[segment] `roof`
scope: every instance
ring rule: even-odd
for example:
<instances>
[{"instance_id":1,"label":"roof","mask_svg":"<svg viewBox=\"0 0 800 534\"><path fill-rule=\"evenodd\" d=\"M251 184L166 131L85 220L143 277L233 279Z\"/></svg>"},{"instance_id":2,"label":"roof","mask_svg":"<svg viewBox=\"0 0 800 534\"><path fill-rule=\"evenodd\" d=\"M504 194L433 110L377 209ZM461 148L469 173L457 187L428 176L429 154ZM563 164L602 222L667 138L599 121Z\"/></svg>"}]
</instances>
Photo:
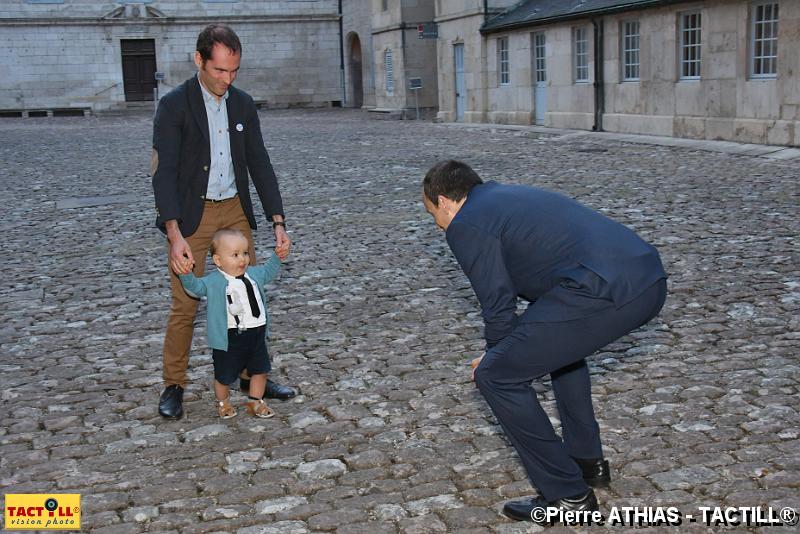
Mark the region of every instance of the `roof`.
<instances>
[{"instance_id":1,"label":"roof","mask_svg":"<svg viewBox=\"0 0 800 534\"><path fill-rule=\"evenodd\" d=\"M489 33L566 20L589 17L599 15L671 4L687 0L523 0L511 8L488 20L481 28L481 33Z\"/></svg>"}]
</instances>

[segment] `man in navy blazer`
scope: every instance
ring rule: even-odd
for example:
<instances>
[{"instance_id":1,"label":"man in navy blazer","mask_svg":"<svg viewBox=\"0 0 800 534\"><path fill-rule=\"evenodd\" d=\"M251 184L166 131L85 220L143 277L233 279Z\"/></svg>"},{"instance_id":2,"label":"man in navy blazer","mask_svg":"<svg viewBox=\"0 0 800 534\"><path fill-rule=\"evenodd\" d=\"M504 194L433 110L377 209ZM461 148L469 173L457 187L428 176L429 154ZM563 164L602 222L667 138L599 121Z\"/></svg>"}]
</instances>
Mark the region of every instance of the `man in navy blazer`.
<instances>
[{"instance_id":1,"label":"man in navy blazer","mask_svg":"<svg viewBox=\"0 0 800 534\"><path fill-rule=\"evenodd\" d=\"M238 73L242 49L238 36L226 25L209 25L198 36L195 58L198 73L161 98L154 121L152 177L157 216L156 225L168 238L172 301L163 350L165 388L159 401L159 413L166 418L180 418L183 412L182 403L197 301L185 294L177 275L193 272L201 277L214 232L223 228L234 228L242 231L249 241L251 262L256 263L251 230L257 226L250 194L248 175L252 178L266 216L272 221L276 242L276 253L283 259L289 254L291 242L286 232L281 194L262 136L257 110L252 98L232 85ZM290 388L268 381L267 397L286 399L295 394Z\"/></svg>"},{"instance_id":2,"label":"man in navy blazer","mask_svg":"<svg viewBox=\"0 0 800 534\"><path fill-rule=\"evenodd\" d=\"M520 457L530 479L541 496L506 503L504 513L513 519L545 523L547 509L590 511L599 507L592 488L610 483L609 463L604 459L590 392L590 375L584 358L650 320L659 313L666 296L666 276L658 252L630 229L565 196L533 187L485 182L467 165L453 160L438 163L428 171L423 182L423 203L439 227L446 231L446 240L471 284L480 303L485 327L486 352L475 361L474 380ZM529 382L549 373L562 426L563 439L556 434ZM529 304L524 312L517 314L518 297Z\"/></svg>"}]
</instances>

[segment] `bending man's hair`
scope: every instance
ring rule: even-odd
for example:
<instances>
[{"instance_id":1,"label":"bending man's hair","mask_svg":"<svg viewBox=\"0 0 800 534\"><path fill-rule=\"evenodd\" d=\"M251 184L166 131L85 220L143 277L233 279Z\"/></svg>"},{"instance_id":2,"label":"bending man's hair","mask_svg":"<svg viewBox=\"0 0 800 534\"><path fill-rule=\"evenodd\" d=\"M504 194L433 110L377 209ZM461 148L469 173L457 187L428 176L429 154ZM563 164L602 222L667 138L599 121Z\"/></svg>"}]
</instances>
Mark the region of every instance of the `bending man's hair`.
<instances>
[{"instance_id":1,"label":"bending man's hair","mask_svg":"<svg viewBox=\"0 0 800 534\"><path fill-rule=\"evenodd\" d=\"M423 182L423 191L425 196L434 206L438 206L438 199L440 195L457 202L465 198L473 187L484 182L471 167L464 163L454 160L445 160L437 163L426 173Z\"/></svg>"}]
</instances>

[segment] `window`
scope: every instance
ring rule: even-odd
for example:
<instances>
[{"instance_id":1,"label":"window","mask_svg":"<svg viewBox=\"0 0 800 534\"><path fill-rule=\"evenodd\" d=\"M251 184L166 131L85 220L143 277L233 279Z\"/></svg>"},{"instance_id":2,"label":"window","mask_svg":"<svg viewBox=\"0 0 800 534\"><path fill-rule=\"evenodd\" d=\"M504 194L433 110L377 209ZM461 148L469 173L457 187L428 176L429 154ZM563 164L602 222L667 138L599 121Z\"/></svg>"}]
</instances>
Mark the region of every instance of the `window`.
<instances>
[{"instance_id":1,"label":"window","mask_svg":"<svg viewBox=\"0 0 800 534\"><path fill-rule=\"evenodd\" d=\"M574 81L577 83L589 81L588 47L587 27L573 28L573 54L574 76Z\"/></svg>"},{"instance_id":2,"label":"window","mask_svg":"<svg viewBox=\"0 0 800 534\"><path fill-rule=\"evenodd\" d=\"M392 49L387 49L385 52L385 71L386 93L389 96L393 96L394 92L393 65Z\"/></svg>"},{"instance_id":3,"label":"window","mask_svg":"<svg viewBox=\"0 0 800 534\"><path fill-rule=\"evenodd\" d=\"M503 37L498 39L499 65L499 81L500 85L509 85L509 44L508 37Z\"/></svg>"},{"instance_id":4,"label":"window","mask_svg":"<svg viewBox=\"0 0 800 534\"><path fill-rule=\"evenodd\" d=\"M640 46L639 21L628 21L622 23L622 81L639 81L640 53Z\"/></svg>"},{"instance_id":5,"label":"window","mask_svg":"<svg viewBox=\"0 0 800 534\"><path fill-rule=\"evenodd\" d=\"M774 78L777 74L778 23L778 2L773 2L755 4L752 8L751 49L751 76L755 78Z\"/></svg>"},{"instance_id":6,"label":"window","mask_svg":"<svg viewBox=\"0 0 800 534\"><path fill-rule=\"evenodd\" d=\"M546 45L545 34L542 32L533 33L534 62L535 82L547 82L546 69Z\"/></svg>"},{"instance_id":7,"label":"window","mask_svg":"<svg viewBox=\"0 0 800 534\"><path fill-rule=\"evenodd\" d=\"M699 79L701 75L701 15L699 12L680 14L680 33L679 37L680 63L680 79Z\"/></svg>"},{"instance_id":8,"label":"window","mask_svg":"<svg viewBox=\"0 0 800 534\"><path fill-rule=\"evenodd\" d=\"M388 0L381 0L381 7L382 11L384 11L388 10Z\"/></svg>"}]
</instances>

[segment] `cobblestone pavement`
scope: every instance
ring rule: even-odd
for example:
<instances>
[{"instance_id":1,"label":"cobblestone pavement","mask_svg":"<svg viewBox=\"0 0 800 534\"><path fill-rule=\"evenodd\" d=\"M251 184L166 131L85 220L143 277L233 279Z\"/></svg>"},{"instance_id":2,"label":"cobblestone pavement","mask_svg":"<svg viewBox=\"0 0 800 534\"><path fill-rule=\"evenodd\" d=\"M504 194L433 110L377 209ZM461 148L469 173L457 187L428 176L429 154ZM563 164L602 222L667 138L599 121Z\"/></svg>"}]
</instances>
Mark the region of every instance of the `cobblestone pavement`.
<instances>
[{"instance_id":1,"label":"cobblestone pavement","mask_svg":"<svg viewBox=\"0 0 800 534\"><path fill-rule=\"evenodd\" d=\"M469 377L468 361L480 351L482 329L476 298L420 201L420 181L426 169L440 158L455 157L471 163L485 178L538 185L564 192L632 227L661 249L670 276L670 296L661 317L590 358L596 406L615 480L609 489L597 492L603 507L673 505L690 514L702 505L800 507L799 377L800 235L798 164L681 148L630 144L600 138L407 122L375 121L354 110L262 112L267 141L281 182L295 248L271 294L276 380L297 386L302 394L290 403L272 403L278 416L264 422L241 415L222 422L213 407L211 354L205 345L204 307L198 317L184 419L173 423L157 417L163 331L168 307L165 243L153 226L154 212L148 169L151 116L0 120L0 186L3 192L4 283L0 288L0 375L1 379L0 484L3 493L81 493L84 530L95 532L380 533L520 533L542 529L505 520L498 512L506 499L532 493L521 466ZM262 227L256 234L261 257L269 251L271 232ZM534 384L555 414L548 382ZM696 524L671 529L678 533L720 530ZM790 533L790 526L762 530Z\"/></svg>"}]
</instances>

